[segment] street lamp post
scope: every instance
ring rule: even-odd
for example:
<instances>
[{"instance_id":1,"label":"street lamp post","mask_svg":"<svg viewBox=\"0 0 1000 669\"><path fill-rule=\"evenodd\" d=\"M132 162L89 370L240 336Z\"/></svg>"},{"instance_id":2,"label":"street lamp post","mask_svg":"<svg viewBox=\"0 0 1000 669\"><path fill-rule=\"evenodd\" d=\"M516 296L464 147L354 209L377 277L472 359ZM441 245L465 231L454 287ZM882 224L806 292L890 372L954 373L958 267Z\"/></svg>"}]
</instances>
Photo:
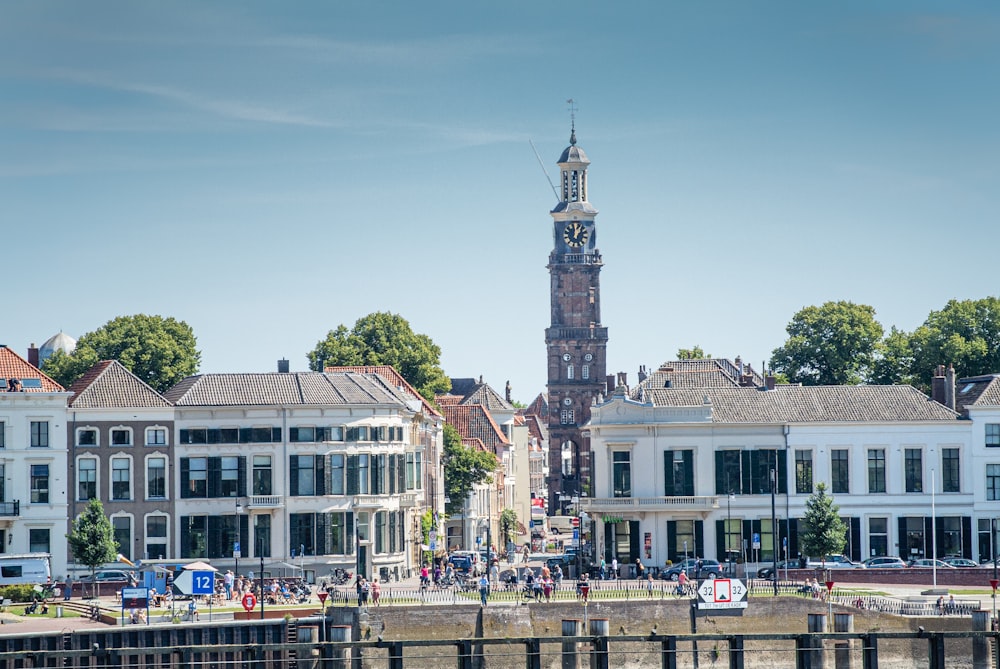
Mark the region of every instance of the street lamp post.
<instances>
[{"instance_id":1,"label":"street lamp post","mask_svg":"<svg viewBox=\"0 0 1000 669\"><path fill-rule=\"evenodd\" d=\"M239 578L239 559L241 556L241 544L240 540L241 532L241 516L243 509L243 507L237 498L235 506L236 517L236 537L234 543L233 555L235 564L235 576Z\"/></svg>"},{"instance_id":2,"label":"street lamp post","mask_svg":"<svg viewBox=\"0 0 1000 669\"><path fill-rule=\"evenodd\" d=\"M262 554L260 557L260 575L259 579L260 583L260 595L259 599L260 603L260 619L264 620L264 609L266 596L264 582L264 558Z\"/></svg>"},{"instance_id":3,"label":"street lamp post","mask_svg":"<svg viewBox=\"0 0 1000 669\"><path fill-rule=\"evenodd\" d=\"M776 517L776 491L777 475L776 470L772 468L770 473L771 475L771 517L773 570L772 574L773 582L773 593L775 597L778 596L778 531Z\"/></svg>"},{"instance_id":4,"label":"street lamp post","mask_svg":"<svg viewBox=\"0 0 1000 669\"><path fill-rule=\"evenodd\" d=\"M729 565L730 576L735 576L735 569L732 560L732 554L730 542L731 536L731 502L734 496L732 489L730 489L727 498L727 520L725 534L725 544L726 560Z\"/></svg>"},{"instance_id":5,"label":"street lamp post","mask_svg":"<svg viewBox=\"0 0 1000 669\"><path fill-rule=\"evenodd\" d=\"M992 568L993 575L992 584L997 583L998 575L996 542L997 536L997 520L995 517L991 519L991 539L990 544L991 548ZM997 589L994 585L992 597L993 601L993 618L992 623L995 627L997 623L997 605L996 603Z\"/></svg>"},{"instance_id":6,"label":"street lamp post","mask_svg":"<svg viewBox=\"0 0 1000 669\"><path fill-rule=\"evenodd\" d=\"M931 506L932 522L931 526L932 534L932 563L933 587L937 588L937 553L936 530L935 485L935 471L932 467L931 472Z\"/></svg>"}]
</instances>

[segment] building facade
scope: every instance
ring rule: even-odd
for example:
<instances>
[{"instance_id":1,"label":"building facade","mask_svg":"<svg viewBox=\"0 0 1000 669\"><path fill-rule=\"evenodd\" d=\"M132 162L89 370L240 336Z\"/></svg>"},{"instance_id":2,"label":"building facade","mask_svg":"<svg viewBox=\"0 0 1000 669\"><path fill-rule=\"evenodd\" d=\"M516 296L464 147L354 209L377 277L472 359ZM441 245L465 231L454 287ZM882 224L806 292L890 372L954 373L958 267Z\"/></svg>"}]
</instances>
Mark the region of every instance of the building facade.
<instances>
[{"instance_id":1,"label":"building facade","mask_svg":"<svg viewBox=\"0 0 1000 669\"><path fill-rule=\"evenodd\" d=\"M806 502L821 481L833 497L848 528L845 553L855 561L882 555L899 555L905 559L951 555L978 557L993 550L982 529L1000 508L988 498L989 478L982 475L993 461L1000 476L1000 457L993 458L981 438L977 422L907 386L847 386L825 387L780 386L724 359L670 362L631 390L621 388L593 407L589 427L594 450L596 495L584 503L594 523L600 554L627 563L639 558L652 567L696 555L724 561L727 557L753 562L798 556L801 551L798 533ZM978 410L994 418L1000 415L986 398Z\"/></svg>"}]
</instances>

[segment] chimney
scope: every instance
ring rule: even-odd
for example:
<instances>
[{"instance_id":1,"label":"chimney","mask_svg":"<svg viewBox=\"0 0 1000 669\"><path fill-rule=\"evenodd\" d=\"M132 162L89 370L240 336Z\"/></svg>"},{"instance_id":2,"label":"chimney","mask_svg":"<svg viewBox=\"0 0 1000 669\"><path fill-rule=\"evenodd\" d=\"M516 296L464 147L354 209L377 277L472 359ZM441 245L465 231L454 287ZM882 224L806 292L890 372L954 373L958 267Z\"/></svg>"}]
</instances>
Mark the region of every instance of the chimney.
<instances>
[{"instance_id":1,"label":"chimney","mask_svg":"<svg viewBox=\"0 0 1000 669\"><path fill-rule=\"evenodd\" d=\"M505 399L508 403L512 403L511 394L511 385L509 380L507 380L505 388Z\"/></svg>"},{"instance_id":2,"label":"chimney","mask_svg":"<svg viewBox=\"0 0 1000 669\"><path fill-rule=\"evenodd\" d=\"M289 373L289 361L286 359L281 359L277 361L277 371L280 373Z\"/></svg>"},{"instance_id":3,"label":"chimney","mask_svg":"<svg viewBox=\"0 0 1000 669\"><path fill-rule=\"evenodd\" d=\"M32 365L37 368L39 367L39 350L34 343L31 343L27 351L27 361Z\"/></svg>"},{"instance_id":4,"label":"chimney","mask_svg":"<svg viewBox=\"0 0 1000 669\"><path fill-rule=\"evenodd\" d=\"M647 376L646 369L645 365L641 365L638 372L638 381L641 385L641 383L646 380Z\"/></svg>"},{"instance_id":5,"label":"chimney","mask_svg":"<svg viewBox=\"0 0 1000 669\"><path fill-rule=\"evenodd\" d=\"M775 390L776 384L776 377L772 375L767 375L769 376L765 376L765 383L766 389L771 391Z\"/></svg>"},{"instance_id":6,"label":"chimney","mask_svg":"<svg viewBox=\"0 0 1000 669\"><path fill-rule=\"evenodd\" d=\"M947 407L945 393L945 369L944 365L938 365L934 370L931 385L931 399Z\"/></svg>"},{"instance_id":7,"label":"chimney","mask_svg":"<svg viewBox=\"0 0 1000 669\"><path fill-rule=\"evenodd\" d=\"M950 363L945 374L945 386L944 390L945 400L945 406L953 410L956 410L956 376L954 368Z\"/></svg>"},{"instance_id":8,"label":"chimney","mask_svg":"<svg viewBox=\"0 0 1000 669\"><path fill-rule=\"evenodd\" d=\"M612 374L608 374L606 377L606 395L608 396L612 395L616 386L615 381L615 376Z\"/></svg>"}]
</instances>

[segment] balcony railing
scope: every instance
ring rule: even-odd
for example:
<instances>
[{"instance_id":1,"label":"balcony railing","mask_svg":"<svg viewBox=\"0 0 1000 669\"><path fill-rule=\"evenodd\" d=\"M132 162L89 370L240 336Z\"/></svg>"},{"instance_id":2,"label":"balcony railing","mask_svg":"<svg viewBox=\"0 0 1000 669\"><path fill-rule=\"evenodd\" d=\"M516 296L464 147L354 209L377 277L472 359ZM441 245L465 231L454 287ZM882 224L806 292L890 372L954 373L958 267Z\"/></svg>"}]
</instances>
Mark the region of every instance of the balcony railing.
<instances>
[{"instance_id":1,"label":"balcony railing","mask_svg":"<svg viewBox=\"0 0 1000 669\"><path fill-rule=\"evenodd\" d=\"M4 517L11 516L16 517L20 515L19 505L19 501L16 500L11 502L0 502L0 517Z\"/></svg>"},{"instance_id":2,"label":"balcony railing","mask_svg":"<svg viewBox=\"0 0 1000 669\"><path fill-rule=\"evenodd\" d=\"M415 507L419 502L421 496L415 492L405 493L399 495L399 502L401 507Z\"/></svg>"},{"instance_id":3,"label":"balcony railing","mask_svg":"<svg viewBox=\"0 0 1000 669\"><path fill-rule=\"evenodd\" d=\"M248 506L251 509L270 509L283 507L283 496L277 495L266 495L262 496L250 496Z\"/></svg>"},{"instance_id":4,"label":"balcony railing","mask_svg":"<svg viewBox=\"0 0 1000 669\"><path fill-rule=\"evenodd\" d=\"M706 511L719 508L719 496L663 496L661 497L634 497L590 498L581 500L584 511L618 513L644 511L665 511L669 510L684 511Z\"/></svg>"}]
</instances>

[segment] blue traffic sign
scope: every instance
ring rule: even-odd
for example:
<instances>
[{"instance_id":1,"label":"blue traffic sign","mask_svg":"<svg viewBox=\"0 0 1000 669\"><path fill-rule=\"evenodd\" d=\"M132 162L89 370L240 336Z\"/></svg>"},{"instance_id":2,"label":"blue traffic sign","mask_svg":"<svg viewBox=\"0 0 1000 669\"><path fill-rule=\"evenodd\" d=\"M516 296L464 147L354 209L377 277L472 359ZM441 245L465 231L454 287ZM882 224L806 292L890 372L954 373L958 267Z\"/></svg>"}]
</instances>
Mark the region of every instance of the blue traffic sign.
<instances>
[{"instance_id":1,"label":"blue traffic sign","mask_svg":"<svg viewBox=\"0 0 1000 669\"><path fill-rule=\"evenodd\" d=\"M215 573L211 571L192 571L192 585L190 594L195 595L211 595L215 593L214 582Z\"/></svg>"}]
</instances>

